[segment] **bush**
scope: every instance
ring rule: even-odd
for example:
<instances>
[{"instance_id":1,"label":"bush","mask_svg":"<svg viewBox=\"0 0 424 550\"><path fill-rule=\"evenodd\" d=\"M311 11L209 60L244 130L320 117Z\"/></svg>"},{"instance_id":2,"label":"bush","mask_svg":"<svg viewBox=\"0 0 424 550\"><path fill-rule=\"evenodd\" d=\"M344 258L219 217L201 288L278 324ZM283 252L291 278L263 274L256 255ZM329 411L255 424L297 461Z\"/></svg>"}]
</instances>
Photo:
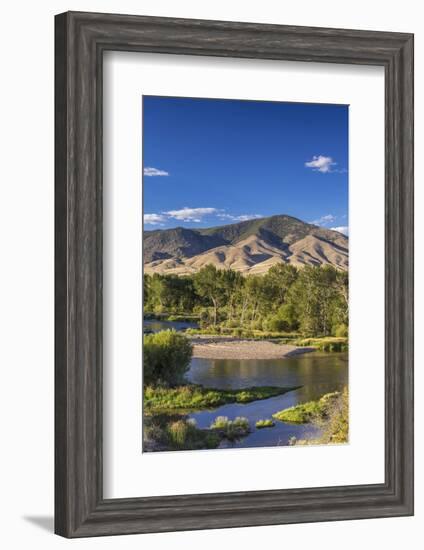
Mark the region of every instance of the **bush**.
<instances>
[{"instance_id":1,"label":"bush","mask_svg":"<svg viewBox=\"0 0 424 550\"><path fill-rule=\"evenodd\" d=\"M288 329L288 325L286 321L278 316L279 315L275 315L267 319L266 324L268 330L272 332L282 332L287 330Z\"/></svg>"},{"instance_id":2,"label":"bush","mask_svg":"<svg viewBox=\"0 0 424 550\"><path fill-rule=\"evenodd\" d=\"M251 329L254 330L262 330L263 326L262 320L251 321Z\"/></svg>"},{"instance_id":3,"label":"bush","mask_svg":"<svg viewBox=\"0 0 424 550\"><path fill-rule=\"evenodd\" d=\"M220 439L218 434L210 430L199 429L196 424L195 420L181 418L181 419L168 422L165 425L153 424L145 428L145 444L149 450L187 450L210 449L215 448L219 445Z\"/></svg>"},{"instance_id":4,"label":"bush","mask_svg":"<svg viewBox=\"0 0 424 550\"><path fill-rule=\"evenodd\" d=\"M314 439L298 440L294 437L289 440L289 445L333 444L347 443L349 435L349 399L347 386L341 393L337 392L322 397L320 401L321 405L320 413L314 416L310 419L320 430L321 433L319 437Z\"/></svg>"},{"instance_id":5,"label":"bush","mask_svg":"<svg viewBox=\"0 0 424 550\"><path fill-rule=\"evenodd\" d=\"M211 425L211 429L226 429L228 425L229 421L228 417L222 416L218 416Z\"/></svg>"},{"instance_id":6,"label":"bush","mask_svg":"<svg viewBox=\"0 0 424 550\"><path fill-rule=\"evenodd\" d=\"M144 354L143 364L144 368L144 384L153 386L158 385L173 386L182 383L185 375L189 368L192 355L192 347L186 336L173 330L167 330L156 333L145 335L143 348Z\"/></svg>"},{"instance_id":7,"label":"bush","mask_svg":"<svg viewBox=\"0 0 424 550\"><path fill-rule=\"evenodd\" d=\"M341 324L337 326L335 330L335 336L338 337L348 337L348 328L345 324Z\"/></svg>"},{"instance_id":8,"label":"bush","mask_svg":"<svg viewBox=\"0 0 424 550\"><path fill-rule=\"evenodd\" d=\"M266 326L269 331L276 332L284 332L299 328L298 325L294 308L294 306L290 304L285 304L279 308L277 312L266 320Z\"/></svg>"},{"instance_id":9,"label":"bush","mask_svg":"<svg viewBox=\"0 0 424 550\"><path fill-rule=\"evenodd\" d=\"M345 443L348 441L349 421L349 397L347 387L345 387L342 392L335 398L329 399L326 404L326 414L320 425L321 431L322 429L321 443Z\"/></svg>"},{"instance_id":10,"label":"bush","mask_svg":"<svg viewBox=\"0 0 424 550\"><path fill-rule=\"evenodd\" d=\"M257 421L255 425L257 429L268 428L273 427L275 426L275 422L273 420L269 419L264 419L266 420L261 420Z\"/></svg>"},{"instance_id":11,"label":"bush","mask_svg":"<svg viewBox=\"0 0 424 550\"><path fill-rule=\"evenodd\" d=\"M244 417L237 417L232 421L227 418L229 417L222 416L218 416L215 420L210 426L211 430L217 431L220 435L222 437L232 440L242 437L246 435L250 432L250 427L248 419Z\"/></svg>"},{"instance_id":12,"label":"bush","mask_svg":"<svg viewBox=\"0 0 424 550\"><path fill-rule=\"evenodd\" d=\"M190 427L184 420L179 420L169 424L167 429L169 438L172 444L177 447L182 447L185 445L187 437Z\"/></svg>"}]
</instances>

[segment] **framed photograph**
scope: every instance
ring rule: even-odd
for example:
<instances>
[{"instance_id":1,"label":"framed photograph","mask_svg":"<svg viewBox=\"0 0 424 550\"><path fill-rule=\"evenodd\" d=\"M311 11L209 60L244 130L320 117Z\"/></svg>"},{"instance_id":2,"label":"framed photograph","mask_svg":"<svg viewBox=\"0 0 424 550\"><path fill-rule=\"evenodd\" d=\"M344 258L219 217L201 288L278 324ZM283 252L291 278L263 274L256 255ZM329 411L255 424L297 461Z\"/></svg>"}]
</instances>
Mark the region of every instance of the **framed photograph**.
<instances>
[{"instance_id":1,"label":"framed photograph","mask_svg":"<svg viewBox=\"0 0 424 550\"><path fill-rule=\"evenodd\" d=\"M413 515L413 34L70 12L56 16L55 263L56 284L55 391L55 531L64 537L78 537Z\"/></svg>"}]
</instances>

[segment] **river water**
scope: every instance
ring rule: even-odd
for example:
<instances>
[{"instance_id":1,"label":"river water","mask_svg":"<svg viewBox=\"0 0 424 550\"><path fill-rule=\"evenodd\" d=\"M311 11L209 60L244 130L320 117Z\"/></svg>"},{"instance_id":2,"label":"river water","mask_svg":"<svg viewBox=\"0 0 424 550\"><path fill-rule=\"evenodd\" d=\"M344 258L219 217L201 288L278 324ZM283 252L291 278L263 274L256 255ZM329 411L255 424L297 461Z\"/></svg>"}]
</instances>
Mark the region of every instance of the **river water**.
<instances>
[{"instance_id":1,"label":"river water","mask_svg":"<svg viewBox=\"0 0 424 550\"><path fill-rule=\"evenodd\" d=\"M313 352L282 359L254 360L225 360L193 359L188 377L191 382L209 387L224 389L254 386L303 386L298 389L276 397L244 404L228 404L211 411L198 411L189 416L197 421L198 428L207 428L217 416L227 416L230 420L240 415L248 418L253 431L244 438L236 442L223 441L220 447L247 447L287 445L291 437L302 439L317 436L317 429L310 425L295 425L275 420L274 428L255 429L257 420L271 418L274 413L294 405L317 399L324 394L342 389L348 382L348 353L333 353Z\"/></svg>"},{"instance_id":2,"label":"river water","mask_svg":"<svg viewBox=\"0 0 424 550\"><path fill-rule=\"evenodd\" d=\"M150 331L155 333L160 331L165 330L173 329L177 331L184 331L189 328L197 328L198 324L194 322L184 321L171 321L151 319L145 319L143 322L144 326L144 330Z\"/></svg>"},{"instance_id":3,"label":"river water","mask_svg":"<svg viewBox=\"0 0 424 550\"><path fill-rule=\"evenodd\" d=\"M348 383L348 353L337 353L311 352L286 358L261 360L222 360L193 358L187 377L190 382L212 388L225 389L232 389L255 386L301 386L301 388L276 397L244 404L229 404L210 410L194 412L188 416L195 419L199 428L208 428L217 416L226 416L231 420L238 416L247 417L252 429L251 433L238 441L223 440L220 447L255 447L287 445L291 437L302 439L312 438L317 435L317 428L308 424L299 425L286 423L276 420L273 428L255 429L255 423L261 419L270 419L274 413L292 406L320 398L324 394L340 390ZM145 326L154 332L170 328L184 330L194 325L190 323L158 321L145 321Z\"/></svg>"}]
</instances>

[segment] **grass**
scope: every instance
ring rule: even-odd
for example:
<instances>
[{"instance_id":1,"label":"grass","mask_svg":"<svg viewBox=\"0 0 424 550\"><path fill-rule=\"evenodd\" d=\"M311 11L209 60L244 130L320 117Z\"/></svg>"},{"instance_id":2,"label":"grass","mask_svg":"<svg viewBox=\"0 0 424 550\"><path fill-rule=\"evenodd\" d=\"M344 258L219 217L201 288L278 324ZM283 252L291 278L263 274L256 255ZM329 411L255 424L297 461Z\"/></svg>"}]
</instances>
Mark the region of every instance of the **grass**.
<instances>
[{"instance_id":1,"label":"grass","mask_svg":"<svg viewBox=\"0 0 424 550\"><path fill-rule=\"evenodd\" d=\"M275 422L273 420L269 419L263 419L265 420L261 420L257 421L255 425L257 429L268 428L273 427L275 426Z\"/></svg>"},{"instance_id":2,"label":"grass","mask_svg":"<svg viewBox=\"0 0 424 550\"><path fill-rule=\"evenodd\" d=\"M178 420L169 424L166 429L170 446L172 448L176 450L186 450L207 449L216 448L219 444L219 437L208 430L198 429L194 420L188 419L190 420Z\"/></svg>"},{"instance_id":3,"label":"grass","mask_svg":"<svg viewBox=\"0 0 424 550\"><path fill-rule=\"evenodd\" d=\"M188 450L211 449L218 447L221 439L218 433L211 430L198 428L194 419L187 419L181 418L162 420L164 419L154 420L146 418L144 430L144 441L147 449L151 451L168 450Z\"/></svg>"},{"instance_id":4,"label":"grass","mask_svg":"<svg viewBox=\"0 0 424 550\"><path fill-rule=\"evenodd\" d=\"M188 328L185 333L189 335L199 335L216 336L214 335L232 336L238 338L243 338L256 340L271 339L283 339L290 341L299 337L299 333L277 332L268 331L245 328L233 328L217 325L216 327L212 326L205 328Z\"/></svg>"},{"instance_id":5,"label":"grass","mask_svg":"<svg viewBox=\"0 0 424 550\"><path fill-rule=\"evenodd\" d=\"M195 336L195 335L218 336L231 336L237 338L255 340L280 340L280 344L289 344L301 347L312 347L324 352L342 352L348 350L348 337L301 337L299 333L293 332L281 332L251 329L249 328L232 328L218 325L205 328L188 328L184 334Z\"/></svg>"},{"instance_id":6,"label":"grass","mask_svg":"<svg viewBox=\"0 0 424 550\"><path fill-rule=\"evenodd\" d=\"M149 451L178 450L188 450L211 449L217 448L223 439L234 441L249 434L251 430L249 422L245 417L237 417L233 420L229 420L228 417L218 416L208 429L198 429L195 419L188 419L184 416L166 415L159 415L156 417L145 417L144 432L144 440L145 450Z\"/></svg>"},{"instance_id":7,"label":"grass","mask_svg":"<svg viewBox=\"0 0 424 550\"><path fill-rule=\"evenodd\" d=\"M286 387L266 386L227 390L208 388L198 385L189 384L173 388L156 387L150 386L146 387L144 391L144 402L145 412L151 413L156 411L177 410L195 410L213 408L230 403L247 403L258 400L261 400L280 395L298 388L299 387Z\"/></svg>"},{"instance_id":8,"label":"grass","mask_svg":"<svg viewBox=\"0 0 424 550\"><path fill-rule=\"evenodd\" d=\"M314 422L320 430L320 434L317 438L300 440L294 437L289 442L290 445L306 445L339 444L348 442L349 430L349 398L347 386L345 387L342 392L338 394L335 398L328 399L326 404L324 413L314 418Z\"/></svg>"},{"instance_id":9,"label":"grass","mask_svg":"<svg viewBox=\"0 0 424 550\"><path fill-rule=\"evenodd\" d=\"M233 420L229 420L228 417L222 416L218 416L213 422L210 427L210 429L218 433L220 437L225 438L230 440L234 440L244 436L250 433L250 425L248 419L244 417L237 417Z\"/></svg>"},{"instance_id":10,"label":"grass","mask_svg":"<svg viewBox=\"0 0 424 550\"><path fill-rule=\"evenodd\" d=\"M172 321L189 322L198 322L200 318L199 315L193 314L180 314L166 313L144 312L143 318L147 320Z\"/></svg>"},{"instance_id":11,"label":"grass","mask_svg":"<svg viewBox=\"0 0 424 550\"><path fill-rule=\"evenodd\" d=\"M319 400L307 402L307 403L297 405L273 414L273 418L285 422L290 423L301 424L311 422L318 418L322 418L326 416L332 401L340 396L340 392L333 392L322 396Z\"/></svg>"},{"instance_id":12,"label":"grass","mask_svg":"<svg viewBox=\"0 0 424 550\"><path fill-rule=\"evenodd\" d=\"M320 351L329 352L342 352L348 350L348 337L321 337L319 338L306 338L294 340L290 342L297 346L304 347L313 347Z\"/></svg>"}]
</instances>

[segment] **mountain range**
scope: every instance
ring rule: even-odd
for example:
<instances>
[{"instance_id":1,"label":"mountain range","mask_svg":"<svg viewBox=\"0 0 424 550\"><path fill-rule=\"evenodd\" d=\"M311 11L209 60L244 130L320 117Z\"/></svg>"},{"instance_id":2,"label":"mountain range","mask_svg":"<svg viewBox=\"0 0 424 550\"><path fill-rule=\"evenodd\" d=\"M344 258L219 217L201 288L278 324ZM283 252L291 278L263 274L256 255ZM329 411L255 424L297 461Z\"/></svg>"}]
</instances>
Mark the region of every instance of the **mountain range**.
<instances>
[{"instance_id":1,"label":"mountain range","mask_svg":"<svg viewBox=\"0 0 424 550\"><path fill-rule=\"evenodd\" d=\"M342 270L348 270L348 238L340 232L307 223L287 215L277 215L269 217L249 220L217 227L195 229L180 227L169 229L144 231L144 247L143 256L145 273L175 274L182 275L194 273L209 263L219 268L229 268L247 274L262 274L268 271L270 267L278 263L288 263L301 267L307 265L315 266L330 265Z\"/></svg>"}]
</instances>

